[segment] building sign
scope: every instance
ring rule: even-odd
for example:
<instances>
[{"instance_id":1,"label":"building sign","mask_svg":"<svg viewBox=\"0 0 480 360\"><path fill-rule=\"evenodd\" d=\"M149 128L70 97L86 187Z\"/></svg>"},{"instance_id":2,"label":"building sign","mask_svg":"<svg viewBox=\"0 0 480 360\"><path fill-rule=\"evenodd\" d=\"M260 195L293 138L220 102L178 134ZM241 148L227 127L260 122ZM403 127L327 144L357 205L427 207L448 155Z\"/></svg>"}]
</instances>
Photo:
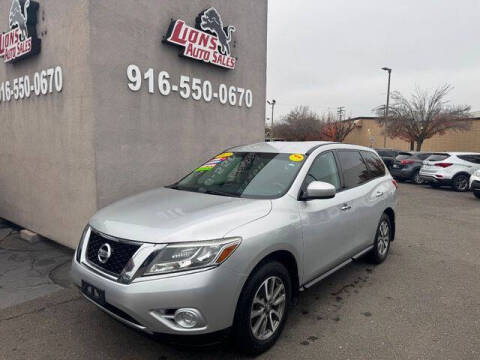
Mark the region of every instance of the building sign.
<instances>
[{"instance_id":1,"label":"building sign","mask_svg":"<svg viewBox=\"0 0 480 360\"><path fill-rule=\"evenodd\" d=\"M196 19L196 27L188 26L184 20L173 20L163 41L181 48L181 55L190 58L208 63L228 69L235 69L236 58L231 56L231 46L232 34L236 29L233 25L224 26L223 21L219 13L215 8L211 7L198 15Z\"/></svg>"},{"instance_id":2,"label":"building sign","mask_svg":"<svg viewBox=\"0 0 480 360\"><path fill-rule=\"evenodd\" d=\"M27 0L13 0L8 17L10 31L0 34L0 57L3 57L5 63L13 63L28 57L39 53L41 46L41 40L37 38L36 26L37 24L37 14L39 6L38 2Z\"/></svg>"}]
</instances>

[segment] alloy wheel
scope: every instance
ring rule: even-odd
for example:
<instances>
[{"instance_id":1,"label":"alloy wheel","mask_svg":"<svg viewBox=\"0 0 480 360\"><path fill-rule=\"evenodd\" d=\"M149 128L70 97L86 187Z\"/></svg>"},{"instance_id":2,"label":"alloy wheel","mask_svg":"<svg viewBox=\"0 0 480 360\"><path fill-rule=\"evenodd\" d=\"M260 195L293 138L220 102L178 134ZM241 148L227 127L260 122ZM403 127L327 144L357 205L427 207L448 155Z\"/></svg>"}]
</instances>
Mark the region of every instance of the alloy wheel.
<instances>
[{"instance_id":1,"label":"alloy wheel","mask_svg":"<svg viewBox=\"0 0 480 360\"><path fill-rule=\"evenodd\" d=\"M267 340L273 335L274 335L282 321L284 315L286 302L286 292L284 283L282 279L276 276L273 276L268 278L260 285L255 294L251 308L250 315L250 323L251 331L254 337L259 340Z\"/></svg>"},{"instance_id":2,"label":"alloy wheel","mask_svg":"<svg viewBox=\"0 0 480 360\"><path fill-rule=\"evenodd\" d=\"M390 240L390 230L388 222L385 220L383 220L380 225L379 228L379 232L377 240L377 246L378 252L381 257L385 256L388 249L389 244Z\"/></svg>"},{"instance_id":3,"label":"alloy wheel","mask_svg":"<svg viewBox=\"0 0 480 360\"><path fill-rule=\"evenodd\" d=\"M466 176L462 175L455 177L455 188L459 191L466 191L468 187L468 180Z\"/></svg>"},{"instance_id":4,"label":"alloy wheel","mask_svg":"<svg viewBox=\"0 0 480 360\"><path fill-rule=\"evenodd\" d=\"M419 185L422 184L423 184L423 179L420 177L419 172L417 172L414 177L414 183Z\"/></svg>"}]
</instances>

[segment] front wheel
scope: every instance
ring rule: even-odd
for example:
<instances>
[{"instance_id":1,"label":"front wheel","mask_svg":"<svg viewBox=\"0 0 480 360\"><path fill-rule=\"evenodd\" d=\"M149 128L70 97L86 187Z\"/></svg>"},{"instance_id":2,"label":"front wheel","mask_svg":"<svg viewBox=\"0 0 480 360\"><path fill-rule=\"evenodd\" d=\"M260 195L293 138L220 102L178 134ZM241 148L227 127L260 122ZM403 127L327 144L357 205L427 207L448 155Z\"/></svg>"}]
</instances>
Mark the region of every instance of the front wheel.
<instances>
[{"instance_id":1,"label":"front wheel","mask_svg":"<svg viewBox=\"0 0 480 360\"><path fill-rule=\"evenodd\" d=\"M383 262L387 257L389 252L392 235L390 218L384 213L381 218L378 226L375 238L374 246L370 254L371 259L375 264L379 264Z\"/></svg>"},{"instance_id":2,"label":"front wheel","mask_svg":"<svg viewBox=\"0 0 480 360\"><path fill-rule=\"evenodd\" d=\"M282 331L286 321L291 298L292 291L291 287L292 282L288 270L281 263L274 261L263 265L254 272L247 281L243 289L238 302L233 329L234 331L234 340L241 351L245 352L251 355L259 354L267 350L276 342Z\"/></svg>"},{"instance_id":3,"label":"front wheel","mask_svg":"<svg viewBox=\"0 0 480 360\"><path fill-rule=\"evenodd\" d=\"M458 174L460 175L456 175L453 179L453 184L452 186L454 190L460 192L464 192L468 190L469 186L469 178L467 175L463 174Z\"/></svg>"}]
</instances>

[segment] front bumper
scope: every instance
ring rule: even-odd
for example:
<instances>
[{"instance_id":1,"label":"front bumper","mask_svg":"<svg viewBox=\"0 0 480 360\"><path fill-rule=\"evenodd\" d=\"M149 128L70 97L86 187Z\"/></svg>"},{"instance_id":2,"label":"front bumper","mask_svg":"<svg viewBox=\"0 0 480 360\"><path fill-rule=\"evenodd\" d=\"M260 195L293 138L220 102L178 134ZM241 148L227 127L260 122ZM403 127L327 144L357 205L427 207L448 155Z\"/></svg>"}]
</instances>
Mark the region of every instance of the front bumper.
<instances>
[{"instance_id":1,"label":"front bumper","mask_svg":"<svg viewBox=\"0 0 480 360\"><path fill-rule=\"evenodd\" d=\"M204 334L219 331L232 326L237 301L246 276L235 272L226 266L221 266L212 269L182 274L168 274L159 276L139 278L128 284L124 284L107 278L95 271L88 264L78 262L74 259L72 265L72 278L75 285L81 287L83 280L97 288L105 291L106 306L96 305L117 319L130 326L148 333L183 334ZM201 328L187 329L178 327L169 320L162 316L165 310L175 310L181 308L193 308L199 310L206 322Z\"/></svg>"},{"instance_id":2,"label":"front bumper","mask_svg":"<svg viewBox=\"0 0 480 360\"><path fill-rule=\"evenodd\" d=\"M472 191L480 191L480 178L477 179L479 180L475 179L471 179L470 187Z\"/></svg>"}]
</instances>

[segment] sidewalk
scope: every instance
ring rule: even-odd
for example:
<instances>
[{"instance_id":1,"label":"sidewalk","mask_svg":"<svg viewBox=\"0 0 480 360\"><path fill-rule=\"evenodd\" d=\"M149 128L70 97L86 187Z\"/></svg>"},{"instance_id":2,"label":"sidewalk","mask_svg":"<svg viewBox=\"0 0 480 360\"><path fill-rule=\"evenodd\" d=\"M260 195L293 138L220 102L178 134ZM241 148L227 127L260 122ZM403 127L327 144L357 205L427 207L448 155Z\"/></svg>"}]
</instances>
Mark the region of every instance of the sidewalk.
<instances>
[{"instance_id":1,"label":"sidewalk","mask_svg":"<svg viewBox=\"0 0 480 360\"><path fill-rule=\"evenodd\" d=\"M0 310L5 308L47 295L72 286L69 279L70 269L70 263L73 255L73 251L45 239L32 245L19 237L19 228L12 224L0 222Z\"/></svg>"}]
</instances>

